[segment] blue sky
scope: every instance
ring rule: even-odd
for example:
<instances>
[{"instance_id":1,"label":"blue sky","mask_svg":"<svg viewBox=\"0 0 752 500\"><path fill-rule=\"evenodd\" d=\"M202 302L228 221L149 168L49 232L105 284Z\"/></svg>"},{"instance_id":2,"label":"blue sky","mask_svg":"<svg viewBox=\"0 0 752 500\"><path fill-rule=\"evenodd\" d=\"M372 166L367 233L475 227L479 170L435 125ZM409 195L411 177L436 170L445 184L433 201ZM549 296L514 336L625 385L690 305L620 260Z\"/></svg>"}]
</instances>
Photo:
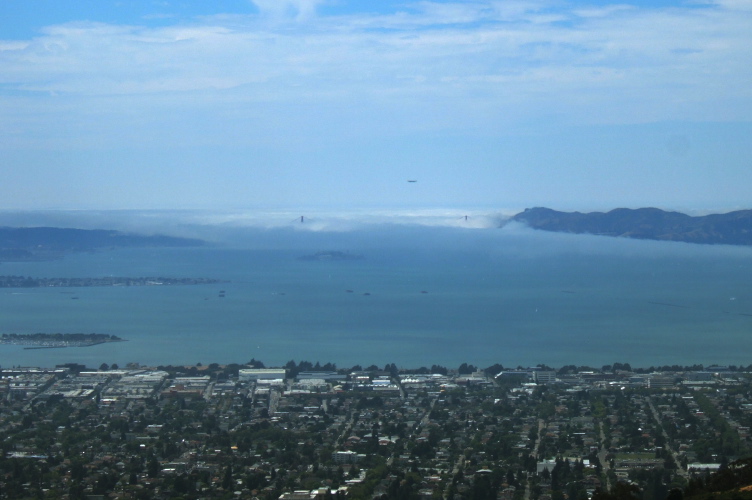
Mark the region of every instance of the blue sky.
<instances>
[{"instance_id":1,"label":"blue sky","mask_svg":"<svg viewBox=\"0 0 752 500\"><path fill-rule=\"evenodd\" d=\"M540 206L584 210L647 205L680 210L717 211L750 207L752 134L752 0L595 2L550 0L466 1L222 0L214 2L174 1L0 1L0 209L117 209L299 207L442 207L456 210Z\"/></svg>"}]
</instances>

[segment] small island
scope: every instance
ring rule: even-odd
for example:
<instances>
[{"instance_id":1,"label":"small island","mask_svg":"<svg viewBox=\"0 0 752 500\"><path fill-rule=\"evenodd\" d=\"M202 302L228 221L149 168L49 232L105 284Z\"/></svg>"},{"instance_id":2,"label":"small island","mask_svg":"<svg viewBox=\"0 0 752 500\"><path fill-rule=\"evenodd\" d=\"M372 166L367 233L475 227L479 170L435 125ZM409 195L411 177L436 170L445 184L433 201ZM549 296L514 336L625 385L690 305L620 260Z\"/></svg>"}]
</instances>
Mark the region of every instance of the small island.
<instances>
[{"instance_id":1,"label":"small island","mask_svg":"<svg viewBox=\"0 0 752 500\"><path fill-rule=\"evenodd\" d=\"M87 287L142 286L199 285L226 283L226 281L207 278L178 278L156 277L109 277L87 278L39 278L5 275L0 277L0 288L30 288L53 287Z\"/></svg>"},{"instance_id":2,"label":"small island","mask_svg":"<svg viewBox=\"0 0 752 500\"><path fill-rule=\"evenodd\" d=\"M341 261L362 260L363 256L359 254L352 254L347 252L337 251L321 251L310 255L299 257L299 260L308 261Z\"/></svg>"},{"instance_id":3,"label":"small island","mask_svg":"<svg viewBox=\"0 0 752 500\"><path fill-rule=\"evenodd\" d=\"M63 348L68 347L86 347L105 343L116 342L122 342L124 340L114 335L91 333L40 333L29 334L5 333L0 336L0 344L29 346L24 349Z\"/></svg>"}]
</instances>

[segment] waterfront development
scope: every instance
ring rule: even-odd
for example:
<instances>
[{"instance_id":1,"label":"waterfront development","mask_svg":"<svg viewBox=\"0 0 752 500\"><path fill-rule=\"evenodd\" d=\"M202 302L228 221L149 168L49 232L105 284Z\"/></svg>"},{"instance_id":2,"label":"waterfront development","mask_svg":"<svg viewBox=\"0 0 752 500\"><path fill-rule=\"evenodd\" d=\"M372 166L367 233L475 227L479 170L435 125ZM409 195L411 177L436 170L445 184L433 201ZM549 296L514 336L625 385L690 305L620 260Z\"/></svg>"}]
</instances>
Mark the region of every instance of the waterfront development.
<instances>
[{"instance_id":1,"label":"waterfront development","mask_svg":"<svg viewBox=\"0 0 752 500\"><path fill-rule=\"evenodd\" d=\"M267 368L255 359L247 364L183 366L100 365L96 370L74 364L52 368L4 368L0 373L0 430L3 434L0 485L3 498L215 498L304 499L325 498L562 500L612 499L629 490L632 499L661 500L668 496L697 493L701 478L749 455L752 444L752 369L740 367L709 366L632 368L627 362L597 368L570 366L505 369L500 364L483 369L464 363L455 370L436 365L401 371L393 365L338 369L335 365L292 361L281 367Z\"/></svg>"}]
</instances>

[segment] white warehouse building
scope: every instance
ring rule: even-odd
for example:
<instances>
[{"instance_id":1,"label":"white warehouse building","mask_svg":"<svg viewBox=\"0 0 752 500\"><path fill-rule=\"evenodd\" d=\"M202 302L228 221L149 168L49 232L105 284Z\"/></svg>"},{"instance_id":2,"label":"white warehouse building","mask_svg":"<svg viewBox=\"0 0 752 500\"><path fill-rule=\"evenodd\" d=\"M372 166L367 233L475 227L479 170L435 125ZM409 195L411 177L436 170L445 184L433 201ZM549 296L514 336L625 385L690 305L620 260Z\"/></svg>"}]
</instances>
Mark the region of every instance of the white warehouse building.
<instances>
[{"instance_id":1,"label":"white warehouse building","mask_svg":"<svg viewBox=\"0 0 752 500\"><path fill-rule=\"evenodd\" d=\"M284 380L286 377L286 371L283 367L278 369L239 369L239 380L242 381L271 380L280 379Z\"/></svg>"}]
</instances>

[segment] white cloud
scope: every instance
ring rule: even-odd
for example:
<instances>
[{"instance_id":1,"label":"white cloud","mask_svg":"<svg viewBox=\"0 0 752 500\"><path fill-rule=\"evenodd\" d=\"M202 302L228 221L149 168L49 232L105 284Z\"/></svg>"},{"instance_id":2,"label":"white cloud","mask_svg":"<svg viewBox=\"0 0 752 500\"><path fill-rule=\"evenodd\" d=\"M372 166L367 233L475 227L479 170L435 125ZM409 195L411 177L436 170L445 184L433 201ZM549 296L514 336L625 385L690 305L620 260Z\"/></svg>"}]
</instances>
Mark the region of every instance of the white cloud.
<instances>
[{"instance_id":1,"label":"white cloud","mask_svg":"<svg viewBox=\"0 0 752 500\"><path fill-rule=\"evenodd\" d=\"M15 51L22 50L28 47L29 42L21 41L4 41L0 40L0 51Z\"/></svg>"},{"instance_id":2,"label":"white cloud","mask_svg":"<svg viewBox=\"0 0 752 500\"><path fill-rule=\"evenodd\" d=\"M742 11L748 12L752 11L752 0L716 0L715 3L731 10Z\"/></svg>"},{"instance_id":3,"label":"white cloud","mask_svg":"<svg viewBox=\"0 0 752 500\"><path fill-rule=\"evenodd\" d=\"M377 226L405 226L450 227L469 229L488 229L502 227L509 218L519 211L511 209L491 212L477 209L466 211L439 209L390 210L369 208L358 210L321 210L311 209L300 222L300 212L287 209L272 210L214 211L168 213L170 217L180 216L179 225L214 226L233 228L252 228L275 229L283 228L300 231L323 232L341 232Z\"/></svg>"},{"instance_id":4,"label":"white cloud","mask_svg":"<svg viewBox=\"0 0 752 500\"><path fill-rule=\"evenodd\" d=\"M315 13L317 6L323 3L323 0L251 0L254 5L260 10L262 14L268 15L277 20L292 17L298 21L310 19Z\"/></svg>"},{"instance_id":5,"label":"white cloud","mask_svg":"<svg viewBox=\"0 0 752 500\"><path fill-rule=\"evenodd\" d=\"M81 23L50 26L34 39L17 42L0 42L0 86L21 92L36 104L18 113L72 111L65 120L86 120L98 114L127 117L138 111L143 124L162 121L156 112L182 116L191 111L220 121L241 119L240 108L268 130L277 127L279 114L296 108L302 115L298 124L279 124L280 130L304 123L308 114L322 128L335 123L347 130L346 117L368 130L403 130L514 127L519 121L561 116L569 122L636 123L657 120L742 120L750 118L752 69L752 17L748 0L728 0L704 6L649 8L618 4L586 8L528 1L480 2L416 2L393 14L314 15L320 0L254 0L263 15L199 18L194 23L160 27ZM3 107L13 108L20 101L0 93ZM64 99L42 100L35 92L77 100L75 106ZM7 121L20 118L6 115L4 128L13 128ZM279 23L290 19L307 22Z\"/></svg>"},{"instance_id":6,"label":"white cloud","mask_svg":"<svg viewBox=\"0 0 752 500\"><path fill-rule=\"evenodd\" d=\"M613 5L608 5L600 7L596 7L578 8L573 10L573 14L579 17L586 18L600 18L612 16L621 12L635 10L635 7L627 4L615 4Z\"/></svg>"}]
</instances>

